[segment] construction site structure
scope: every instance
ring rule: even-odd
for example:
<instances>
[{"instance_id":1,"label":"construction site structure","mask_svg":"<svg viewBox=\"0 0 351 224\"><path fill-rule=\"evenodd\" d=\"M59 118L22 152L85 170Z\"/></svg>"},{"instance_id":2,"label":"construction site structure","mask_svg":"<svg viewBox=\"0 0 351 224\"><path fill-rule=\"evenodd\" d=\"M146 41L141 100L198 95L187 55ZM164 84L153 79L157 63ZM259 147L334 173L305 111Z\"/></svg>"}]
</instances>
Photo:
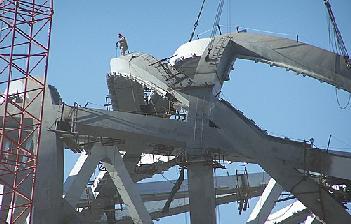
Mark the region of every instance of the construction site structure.
<instances>
[{"instance_id":1,"label":"construction site structure","mask_svg":"<svg viewBox=\"0 0 351 224\"><path fill-rule=\"evenodd\" d=\"M282 223L288 220L304 220L311 215L324 223L349 223L351 218L343 205L350 200L349 186L351 175L347 172L351 158L351 153L314 148L310 142L299 142L269 135L228 102L217 97L224 81L229 80L229 74L236 59L246 59L288 69L321 80L351 92L351 71L339 55L295 40L249 33L232 33L214 37L212 52L208 54L209 39L196 40L183 45L176 52L177 56L169 63L163 62L148 54L136 53L111 59L111 72L106 76L113 110L95 109L74 105L70 106L62 104L56 88L47 87L44 111L46 116L42 139L45 143L40 152L44 159L39 167L39 177L45 176L46 183L38 184L41 193L36 195L38 200L48 210L34 210L34 223L145 223L150 223L154 219L190 211L191 223L216 223L215 205L238 201L240 211L246 210L250 197L262 195L248 222L259 223L279 217ZM269 174L260 173L254 174L238 172L235 176L215 177L212 169L220 167L223 160L234 162L240 161L258 164ZM167 181L146 183L139 181L165 171L176 165L186 168L188 178L180 178L172 183ZM270 213L282 191L288 191L304 205L295 202L284 216ZM63 151L65 147L81 155L63 186L57 183L63 180ZM141 157L146 154L161 155L168 157L163 161L159 160L151 164L140 164ZM6 206L6 201L2 200L2 207ZM40 171L41 167L51 172ZM98 175L92 175L98 169Z\"/></svg>"},{"instance_id":2,"label":"construction site structure","mask_svg":"<svg viewBox=\"0 0 351 224\"><path fill-rule=\"evenodd\" d=\"M111 59L109 73L106 78L110 101L106 103L107 109L98 109L85 106L64 104L57 89L45 82L49 41L44 45L36 41L38 31L32 31L29 40L1 47L1 59L13 58L2 71L10 69L6 88L1 89L3 100L0 110L4 112L1 135L0 223L33 223L38 224L85 223L125 223L148 224L163 217L190 211L191 224L213 224L217 222L216 206L237 201L239 214L249 208L249 198L261 196L246 223L299 223L304 221L312 223L351 224L351 217L344 205L351 201L351 153L318 148L313 145L313 141L298 141L269 135L230 103L219 97L224 82L228 81L235 62L242 59L275 67L280 67L324 82L351 93L351 70L343 56L296 40L247 32L229 33L191 41L180 46L168 62L145 53L132 53ZM38 12L19 16L20 25L32 25L46 20L40 31L47 27L50 33L52 6L22 4L26 1L2 1L3 12L16 12L29 5ZM225 168L225 162L243 162L261 165L265 172L250 173L245 169L232 175L214 176L214 169ZM160 174L175 166L179 167L179 178L175 180L147 182L141 180ZM66 181L64 179L64 149L68 149L79 156ZM28 43L47 49L40 52L29 49L29 54L19 56L13 50L7 55L2 50L31 45ZM298 199L283 210L271 213L279 200ZM23 36L11 40L18 41L27 36L10 22L7 26L13 35L17 32ZM33 16L43 14L37 22L23 22L27 15ZM154 157L149 165L142 162L146 154ZM27 62L24 71L16 62L23 59ZM30 60L41 55L42 59L31 65ZM13 75L15 70L24 73L25 78ZM288 198L279 198L284 191L290 193ZM33 72L38 68L46 68L40 72ZM0 17L3 21L9 17Z\"/></svg>"}]
</instances>

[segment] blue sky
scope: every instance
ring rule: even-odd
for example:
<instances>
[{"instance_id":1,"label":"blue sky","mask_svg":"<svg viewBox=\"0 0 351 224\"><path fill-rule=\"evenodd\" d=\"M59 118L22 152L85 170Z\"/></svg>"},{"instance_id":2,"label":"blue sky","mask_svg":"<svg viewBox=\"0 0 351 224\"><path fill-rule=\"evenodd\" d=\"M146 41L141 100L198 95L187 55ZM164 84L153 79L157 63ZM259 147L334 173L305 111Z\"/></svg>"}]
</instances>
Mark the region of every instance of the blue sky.
<instances>
[{"instance_id":1,"label":"blue sky","mask_svg":"<svg viewBox=\"0 0 351 224\"><path fill-rule=\"evenodd\" d=\"M55 2L55 12L48 79L50 83L56 86L65 102L69 104L77 102L83 105L87 102L91 102L91 107L101 107L108 92L105 77L109 70L110 59L116 55L115 45L117 33L121 32L127 37L130 51L144 52L149 53L160 59L171 55L183 43L189 39L202 0L183 0L171 1L163 0L141 1L132 0L126 1L106 0L102 1L63 0ZM264 129L275 135L286 136L296 139L309 139L313 137L317 146L326 146L330 134L332 135L331 148L351 151L351 105L345 111L338 108L334 87L307 77L303 77L279 68L272 68L264 64L257 64L243 60L235 63L235 69L231 74L231 80L224 85L222 97L228 100L248 117L254 120ZM294 39L299 34L299 40L325 49L331 50L328 37L327 15L323 0L263 0L225 0L221 23L223 32L229 31L229 25L233 28L238 26L277 33L284 33L283 37ZM349 23L351 19L351 0L330 0L347 48L351 51L351 27ZM218 1L208 0L206 4L197 30L198 34L211 29L216 12ZM220 207L221 223L226 223L230 220L243 221L248 213L238 217L236 203ZM185 223L184 214L161 220L157 223ZM338 93L341 104L347 104L348 93L340 90ZM67 157L67 164L71 164L73 159ZM66 169L67 173L70 165Z\"/></svg>"}]
</instances>

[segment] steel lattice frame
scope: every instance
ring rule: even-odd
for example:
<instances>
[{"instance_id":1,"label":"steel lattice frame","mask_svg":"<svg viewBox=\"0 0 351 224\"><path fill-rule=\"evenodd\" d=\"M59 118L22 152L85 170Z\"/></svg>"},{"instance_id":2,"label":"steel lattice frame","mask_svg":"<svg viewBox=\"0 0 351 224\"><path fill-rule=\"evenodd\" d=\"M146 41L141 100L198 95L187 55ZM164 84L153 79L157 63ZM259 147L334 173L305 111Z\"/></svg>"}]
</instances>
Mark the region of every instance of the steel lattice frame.
<instances>
[{"instance_id":1,"label":"steel lattice frame","mask_svg":"<svg viewBox=\"0 0 351 224\"><path fill-rule=\"evenodd\" d=\"M3 185L0 194L1 199L9 201L8 206L2 206L0 212L0 222L4 223L6 219L13 223L17 223L29 216L30 224L33 205L33 195L36 178L36 170L38 162L38 154L43 114L44 95L48 65L48 60L53 11L53 0L0 0L0 24L1 28L0 39L0 95L2 123L0 131L1 139L0 164L0 184ZM34 78L39 76L43 79ZM33 120L29 124L28 120Z\"/></svg>"}]
</instances>

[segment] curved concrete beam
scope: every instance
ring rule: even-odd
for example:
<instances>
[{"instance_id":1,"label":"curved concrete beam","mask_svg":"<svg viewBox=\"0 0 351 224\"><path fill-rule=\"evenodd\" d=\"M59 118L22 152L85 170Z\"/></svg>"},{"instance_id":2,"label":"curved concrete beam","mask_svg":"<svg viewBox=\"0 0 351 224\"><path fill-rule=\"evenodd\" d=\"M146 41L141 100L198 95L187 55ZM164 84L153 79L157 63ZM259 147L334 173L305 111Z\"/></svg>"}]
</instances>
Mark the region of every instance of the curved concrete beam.
<instances>
[{"instance_id":1,"label":"curved concrete beam","mask_svg":"<svg viewBox=\"0 0 351 224\"><path fill-rule=\"evenodd\" d=\"M111 67L111 75L123 76L139 83L144 86L148 86L148 88L152 89L162 96L166 96L166 94L170 94L177 100L180 107L188 107L188 101L178 92L170 88L167 80L174 75L178 73L173 67L163 63L152 56L147 54L141 53L128 54L129 55L111 59L110 65Z\"/></svg>"},{"instance_id":2,"label":"curved concrete beam","mask_svg":"<svg viewBox=\"0 0 351 224\"><path fill-rule=\"evenodd\" d=\"M227 79L232 65L237 58L242 59L248 59L253 61L266 63L272 66L282 67L311 77L345 90L351 93L351 69L347 68L346 62L342 56L336 54L320 48L301 42L284 38L250 33L232 33L230 34L222 35L215 38L211 49L209 49L209 45L201 58L197 68L197 73L211 73L215 72L221 83Z\"/></svg>"}]
</instances>

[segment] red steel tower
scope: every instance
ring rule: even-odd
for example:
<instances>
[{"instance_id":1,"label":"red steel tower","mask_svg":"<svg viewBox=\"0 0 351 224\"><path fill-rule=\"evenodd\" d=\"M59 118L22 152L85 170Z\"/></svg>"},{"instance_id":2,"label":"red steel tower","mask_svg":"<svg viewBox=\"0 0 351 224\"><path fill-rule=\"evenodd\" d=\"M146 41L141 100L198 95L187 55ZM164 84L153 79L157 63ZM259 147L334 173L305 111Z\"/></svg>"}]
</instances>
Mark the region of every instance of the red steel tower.
<instances>
[{"instance_id":1,"label":"red steel tower","mask_svg":"<svg viewBox=\"0 0 351 224\"><path fill-rule=\"evenodd\" d=\"M53 0L0 0L0 112L1 119L0 136L1 140L0 159L0 223L21 223L28 219L30 224L33 205L33 195L36 177L43 113L44 94L48 69L48 61L53 11Z\"/></svg>"}]
</instances>

